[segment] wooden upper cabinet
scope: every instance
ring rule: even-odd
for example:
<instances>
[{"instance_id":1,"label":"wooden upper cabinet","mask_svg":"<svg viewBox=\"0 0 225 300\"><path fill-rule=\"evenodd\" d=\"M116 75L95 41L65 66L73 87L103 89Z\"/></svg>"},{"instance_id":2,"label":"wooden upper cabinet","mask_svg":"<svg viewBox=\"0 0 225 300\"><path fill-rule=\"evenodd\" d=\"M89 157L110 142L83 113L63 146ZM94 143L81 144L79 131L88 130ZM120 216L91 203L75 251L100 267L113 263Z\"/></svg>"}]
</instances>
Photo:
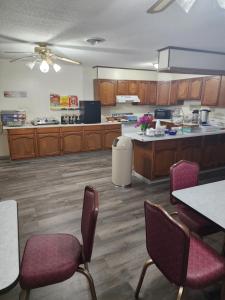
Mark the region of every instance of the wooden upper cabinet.
<instances>
[{"instance_id":1,"label":"wooden upper cabinet","mask_svg":"<svg viewBox=\"0 0 225 300\"><path fill-rule=\"evenodd\" d=\"M147 96L147 92L148 82L146 81L139 81L139 87L138 96L140 100L140 103L139 104L143 105L147 104L146 102Z\"/></svg>"},{"instance_id":2,"label":"wooden upper cabinet","mask_svg":"<svg viewBox=\"0 0 225 300\"><path fill-rule=\"evenodd\" d=\"M219 94L218 106L221 107L225 107L225 76L222 76L221 80L221 84Z\"/></svg>"},{"instance_id":3,"label":"wooden upper cabinet","mask_svg":"<svg viewBox=\"0 0 225 300\"><path fill-rule=\"evenodd\" d=\"M156 104L157 92L157 82L155 81L148 81L147 88L146 96L146 100L145 100L147 104L151 105L155 105Z\"/></svg>"},{"instance_id":4,"label":"wooden upper cabinet","mask_svg":"<svg viewBox=\"0 0 225 300\"><path fill-rule=\"evenodd\" d=\"M189 85L189 80L187 79L183 80L178 80L178 84L177 97L178 100L183 100L188 99Z\"/></svg>"},{"instance_id":5,"label":"wooden upper cabinet","mask_svg":"<svg viewBox=\"0 0 225 300\"><path fill-rule=\"evenodd\" d=\"M221 81L221 76L212 76L208 77L205 77L203 81L203 87L202 96L201 101L202 99L202 105L212 106L216 106L218 102L220 85Z\"/></svg>"},{"instance_id":6,"label":"wooden upper cabinet","mask_svg":"<svg viewBox=\"0 0 225 300\"><path fill-rule=\"evenodd\" d=\"M171 82L169 81L158 81L157 86L157 105L167 105L169 104L170 92Z\"/></svg>"},{"instance_id":7,"label":"wooden upper cabinet","mask_svg":"<svg viewBox=\"0 0 225 300\"><path fill-rule=\"evenodd\" d=\"M132 80L129 80L128 83L128 94L131 95L138 95L139 89L139 81L135 80L136 81Z\"/></svg>"},{"instance_id":8,"label":"wooden upper cabinet","mask_svg":"<svg viewBox=\"0 0 225 300\"><path fill-rule=\"evenodd\" d=\"M100 79L95 79L94 82L94 96L95 100L100 100L102 105L105 106L111 106L116 105L116 100L117 86L117 82L116 80Z\"/></svg>"},{"instance_id":9,"label":"wooden upper cabinet","mask_svg":"<svg viewBox=\"0 0 225 300\"><path fill-rule=\"evenodd\" d=\"M117 91L116 95L127 95L129 94L128 85L129 84L128 80L118 80L117 83Z\"/></svg>"},{"instance_id":10,"label":"wooden upper cabinet","mask_svg":"<svg viewBox=\"0 0 225 300\"><path fill-rule=\"evenodd\" d=\"M178 85L178 81L176 80L172 81L171 82L171 88L170 93L169 104L172 105L176 105L177 103L177 99Z\"/></svg>"},{"instance_id":11,"label":"wooden upper cabinet","mask_svg":"<svg viewBox=\"0 0 225 300\"><path fill-rule=\"evenodd\" d=\"M201 99L202 87L203 82L203 78L191 78L193 79L189 79L189 84L188 99L191 100L199 100Z\"/></svg>"}]
</instances>

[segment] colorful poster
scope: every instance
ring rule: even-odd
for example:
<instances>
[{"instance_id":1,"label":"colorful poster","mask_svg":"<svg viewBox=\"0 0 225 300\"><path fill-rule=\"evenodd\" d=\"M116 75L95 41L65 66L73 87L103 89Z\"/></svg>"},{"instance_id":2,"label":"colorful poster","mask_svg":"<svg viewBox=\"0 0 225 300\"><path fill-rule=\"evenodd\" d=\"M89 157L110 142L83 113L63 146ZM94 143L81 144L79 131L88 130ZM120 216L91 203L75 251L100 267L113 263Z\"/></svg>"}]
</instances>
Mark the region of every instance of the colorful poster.
<instances>
[{"instance_id":1,"label":"colorful poster","mask_svg":"<svg viewBox=\"0 0 225 300\"><path fill-rule=\"evenodd\" d=\"M53 110L76 110L78 107L78 97L74 95L66 96L61 96L57 94L50 94L50 109Z\"/></svg>"}]
</instances>

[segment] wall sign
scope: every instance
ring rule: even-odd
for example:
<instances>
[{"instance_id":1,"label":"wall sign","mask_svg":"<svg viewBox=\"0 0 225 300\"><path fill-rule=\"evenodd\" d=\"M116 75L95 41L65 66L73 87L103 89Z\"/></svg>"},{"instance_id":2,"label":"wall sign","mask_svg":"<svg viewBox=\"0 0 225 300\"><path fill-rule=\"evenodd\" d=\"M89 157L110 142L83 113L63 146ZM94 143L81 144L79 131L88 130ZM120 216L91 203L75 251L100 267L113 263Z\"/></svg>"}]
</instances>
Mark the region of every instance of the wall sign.
<instances>
[{"instance_id":1,"label":"wall sign","mask_svg":"<svg viewBox=\"0 0 225 300\"><path fill-rule=\"evenodd\" d=\"M67 96L61 96L58 94L50 94L50 109L53 110L76 110L78 107L78 97L73 95Z\"/></svg>"},{"instance_id":2,"label":"wall sign","mask_svg":"<svg viewBox=\"0 0 225 300\"><path fill-rule=\"evenodd\" d=\"M9 98L26 98L27 96L27 92L25 91L4 91L4 97Z\"/></svg>"}]
</instances>

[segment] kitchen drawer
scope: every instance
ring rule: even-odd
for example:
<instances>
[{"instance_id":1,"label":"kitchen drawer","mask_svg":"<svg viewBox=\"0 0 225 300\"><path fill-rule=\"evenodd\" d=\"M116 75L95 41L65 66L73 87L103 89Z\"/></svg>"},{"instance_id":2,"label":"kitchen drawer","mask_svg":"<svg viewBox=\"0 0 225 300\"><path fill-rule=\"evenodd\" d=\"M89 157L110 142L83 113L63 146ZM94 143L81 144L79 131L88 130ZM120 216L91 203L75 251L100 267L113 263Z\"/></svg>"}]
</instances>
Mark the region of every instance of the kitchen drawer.
<instances>
[{"instance_id":1,"label":"kitchen drawer","mask_svg":"<svg viewBox=\"0 0 225 300\"><path fill-rule=\"evenodd\" d=\"M84 126L79 125L75 126L77 125L73 126L69 126L61 127L61 132L79 132L83 131Z\"/></svg>"},{"instance_id":2,"label":"kitchen drawer","mask_svg":"<svg viewBox=\"0 0 225 300\"><path fill-rule=\"evenodd\" d=\"M84 131L90 131L103 130L103 125L86 125L82 128L84 128Z\"/></svg>"},{"instance_id":3,"label":"kitchen drawer","mask_svg":"<svg viewBox=\"0 0 225 300\"><path fill-rule=\"evenodd\" d=\"M7 131L9 135L23 135L30 134L34 134L35 130L36 129L30 128L20 128L16 129L8 129Z\"/></svg>"},{"instance_id":4,"label":"kitchen drawer","mask_svg":"<svg viewBox=\"0 0 225 300\"><path fill-rule=\"evenodd\" d=\"M110 123L106 125L102 125L105 131L106 130L121 130L121 124L110 124Z\"/></svg>"},{"instance_id":5,"label":"kitchen drawer","mask_svg":"<svg viewBox=\"0 0 225 300\"><path fill-rule=\"evenodd\" d=\"M41 133L45 134L52 133L59 133L60 129L60 127L46 127L44 128L39 128L35 129L37 130L37 133Z\"/></svg>"}]
</instances>

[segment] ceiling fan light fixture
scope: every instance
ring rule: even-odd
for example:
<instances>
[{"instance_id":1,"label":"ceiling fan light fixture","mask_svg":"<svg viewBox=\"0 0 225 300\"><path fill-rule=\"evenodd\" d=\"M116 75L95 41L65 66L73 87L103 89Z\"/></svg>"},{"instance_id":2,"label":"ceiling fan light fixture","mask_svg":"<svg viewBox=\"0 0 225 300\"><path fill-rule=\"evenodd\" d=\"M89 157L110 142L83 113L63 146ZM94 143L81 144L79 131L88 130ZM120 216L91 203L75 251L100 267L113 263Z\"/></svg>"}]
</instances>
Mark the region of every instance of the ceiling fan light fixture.
<instances>
[{"instance_id":1,"label":"ceiling fan light fixture","mask_svg":"<svg viewBox=\"0 0 225 300\"><path fill-rule=\"evenodd\" d=\"M37 61L32 61L34 62L29 62L25 65L32 70L33 70L34 66L35 68L36 62Z\"/></svg>"},{"instance_id":2,"label":"ceiling fan light fixture","mask_svg":"<svg viewBox=\"0 0 225 300\"><path fill-rule=\"evenodd\" d=\"M61 66L55 63L53 64L53 68L56 73L60 71L61 70Z\"/></svg>"},{"instance_id":3,"label":"ceiling fan light fixture","mask_svg":"<svg viewBox=\"0 0 225 300\"><path fill-rule=\"evenodd\" d=\"M42 60L41 64L40 65L40 71L43 73L47 73L49 70L49 65L46 60Z\"/></svg>"},{"instance_id":4,"label":"ceiling fan light fixture","mask_svg":"<svg viewBox=\"0 0 225 300\"><path fill-rule=\"evenodd\" d=\"M191 8L196 1L197 0L176 0L177 2L186 13L188 13Z\"/></svg>"},{"instance_id":5,"label":"ceiling fan light fixture","mask_svg":"<svg viewBox=\"0 0 225 300\"><path fill-rule=\"evenodd\" d=\"M103 38L97 37L93 37L95 38L90 38L86 40L86 42L92 45L97 45L98 44L107 41Z\"/></svg>"},{"instance_id":6,"label":"ceiling fan light fixture","mask_svg":"<svg viewBox=\"0 0 225 300\"><path fill-rule=\"evenodd\" d=\"M171 4L176 0L159 0L151 6L147 11L147 13L158 13L164 10Z\"/></svg>"},{"instance_id":7,"label":"ceiling fan light fixture","mask_svg":"<svg viewBox=\"0 0 225 300\"><path fill-rule=\"evenodd\" d=\"M159 68L159 64L158 63L154 63L153 65L155 69L158 69Z\"/></svg>"},{"instance_id":8,"label":"ceiling fan light fixture","mask_svg":"<svg viewBox=\"0 0 225 300\"><path fill-rule=\"evenodd\" d=\"M221 8L225 9L225 0L217 0L218 3Z\"/></svg>"}]
</instances>

